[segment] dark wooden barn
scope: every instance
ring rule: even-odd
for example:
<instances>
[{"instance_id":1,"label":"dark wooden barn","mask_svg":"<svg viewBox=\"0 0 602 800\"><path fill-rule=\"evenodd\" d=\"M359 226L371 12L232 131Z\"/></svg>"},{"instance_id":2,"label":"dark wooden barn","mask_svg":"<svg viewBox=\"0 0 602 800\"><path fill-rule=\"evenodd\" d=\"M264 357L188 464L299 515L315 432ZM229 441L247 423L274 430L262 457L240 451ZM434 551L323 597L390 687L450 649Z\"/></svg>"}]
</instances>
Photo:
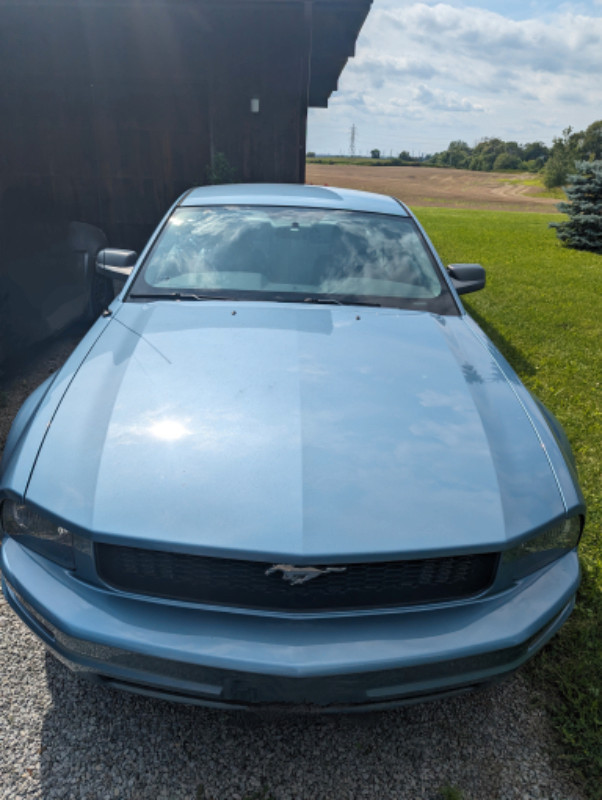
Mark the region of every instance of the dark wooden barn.
<instances>
[{"instance_id":1,"label":"dark wooden barn","mask_svg":"<svg viewBox=\"0 0 602 800\"><path fill-rule=\"evenodd\" d=\"M89 301L95 287L94 258L102 244L139 250L170 204L188 187L224 178L246 181L304 182L307 106L326 106L369 10L371 0L0 0L0 362L23 346L42 339L84 314L91 318L99 303Z\"/></svg>"},{"instance_id":2,"label":"dark wooden barn","mask_svg":"<svg viewBox=\"0 0 602 800\"><path fill-rule=\"evenodd\" d=\"M212 159L221 153L237 180L304 182L307 106L326 106L348 57L354 54L355 41L372 0L12 0L0 0L0 186L3 208L17 194L20 202L35 193L37 206L52 205L54 214L100 226L113 245L139 246L171 201L190 185L205 183Z\"/></svg>"}]
</instances>

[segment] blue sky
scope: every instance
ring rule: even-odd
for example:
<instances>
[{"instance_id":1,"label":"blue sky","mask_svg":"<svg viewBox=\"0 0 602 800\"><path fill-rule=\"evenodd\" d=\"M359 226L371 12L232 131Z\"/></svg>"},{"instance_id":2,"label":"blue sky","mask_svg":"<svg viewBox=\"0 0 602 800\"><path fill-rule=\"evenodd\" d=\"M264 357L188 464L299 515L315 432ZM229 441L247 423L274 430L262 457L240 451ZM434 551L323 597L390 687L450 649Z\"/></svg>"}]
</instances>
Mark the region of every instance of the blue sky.
<instances>
[{"instance_id":1,"label":"blue sky","mask_svg":"<svg viewBox=\"0 0 602 800\"><path fill-rule=\"evenodd\" d=\"M355 58L349 60L327 109L314 109L309 112L308 149L324 153L349 153L351 125L356 124L356 153L365 155L374 147L386 154L407 150L415 154L430 153L445 149L451 140L461 139L473 145L482 138L495 136L524 143L543 140L547 145L569 125L579 131L602 117L602 0L558 3L547 0L456 2L452 0L376 0L358 39Z\"/></svg>"}]
</instances>

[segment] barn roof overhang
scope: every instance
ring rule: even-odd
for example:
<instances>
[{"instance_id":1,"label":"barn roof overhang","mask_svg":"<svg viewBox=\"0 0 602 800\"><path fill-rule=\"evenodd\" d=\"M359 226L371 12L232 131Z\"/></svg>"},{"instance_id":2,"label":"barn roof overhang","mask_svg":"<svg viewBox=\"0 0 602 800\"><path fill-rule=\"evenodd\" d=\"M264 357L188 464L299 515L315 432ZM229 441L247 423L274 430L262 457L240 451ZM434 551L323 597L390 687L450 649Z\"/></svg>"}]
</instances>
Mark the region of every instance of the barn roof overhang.
<instances>
[{"instance_id":1,"label":"barn roof overhang","mask_svg":"<svg viewBox=\"0 0 602 800\"><path fill-rule=\"evenodd\" d=\"M217 2L223 9L224 5L244 7L251 5L274 6L295 4L305 6L311 34L308 41L310 47L309 58L309 80L308 107L327 107L330 95L337 90L339 78L349 58L355 56L355 43L372 4L373 0L200 0L207 5L213 5Z\"/></svg>"},{"instance_id":2,"label":"barn roof overhang","mask_svg":"<svg viewBox=\"0 0 602 800\"><path fill-rule=\"evenodd\" d=\"M337 89L339 77L349 58L355 56L355 44L361 28L369 12L373 0L312 0L312 44L310 60L310 76L308 106L313 107L327 107L330 95Z\"/></svg>"}]
</instances>

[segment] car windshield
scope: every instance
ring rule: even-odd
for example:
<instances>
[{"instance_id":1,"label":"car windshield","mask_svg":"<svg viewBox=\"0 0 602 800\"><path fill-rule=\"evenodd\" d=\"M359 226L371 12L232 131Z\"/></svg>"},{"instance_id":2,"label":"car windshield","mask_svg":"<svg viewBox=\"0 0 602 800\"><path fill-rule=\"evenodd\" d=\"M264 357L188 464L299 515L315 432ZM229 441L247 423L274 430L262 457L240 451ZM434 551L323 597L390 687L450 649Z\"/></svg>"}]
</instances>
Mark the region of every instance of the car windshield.
<instances>
[{"instance_id":1,"label":"car windshield","mask_svg":"<svg viewBox=\"0 0 602 800\"><path fill-rule=\"evenodd\" d=\"M147 258L129 293L129 299L227 299L379 305L434 311L442 314L457 313L456 305L414 221L409 217L338 210L288 207L220 206L218 207L179 207L169 219Z\"/></svg>"}]
</instances>

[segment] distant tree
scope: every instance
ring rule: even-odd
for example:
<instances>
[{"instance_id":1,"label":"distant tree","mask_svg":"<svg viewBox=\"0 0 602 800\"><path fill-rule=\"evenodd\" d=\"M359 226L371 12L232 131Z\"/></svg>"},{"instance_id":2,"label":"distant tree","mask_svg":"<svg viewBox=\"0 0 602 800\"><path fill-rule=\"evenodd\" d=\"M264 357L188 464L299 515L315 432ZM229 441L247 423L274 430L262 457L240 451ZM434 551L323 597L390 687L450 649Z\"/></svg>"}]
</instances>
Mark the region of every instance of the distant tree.
<instances>
[{"instance_id":1,"label":"distant tree","mask_svg":"<svg viewBox=\"0 0 602 800\"><path fill-rule=\"evenodd\" d=\"M499 154L496 158L493 165L493 171L520 169L524 165L520 157L509 152L505 152Z\"/></svg>"},{"instance_id":2,"label":"distant tree","mask_svg":"<svg viewBox=\"0 0 602 800\"><path fill-rule=\"evenodd\" d=\"M583 160L602 160L602 120L591 124L582 135L579 145L580 153Z\"/></svg>"},{"instance_id":3,"label":"distant tree","mask_svg":"<svg viewBox=\"0 0 602 800\"><path fill-rule=\"evenodd\" d=\"M520 161L522 161L524 156L524 152L521 145L514 141L504 142L504 152L516 158Z\"/></svg>"},{"instance_id":4,"label":"distant tree","mask_svg":"<svg viewBox=\"0 0 602 800\"><path fill-rule=\"evenodd\" d=\"M379 159L381 156L381 152L379 149L375 148L370 151L371 158L375 159Z\"/></svg>"},{"instance_id":5,"label":"distant tree","mask_svg":"<svg viewBox=\"0 0 602 800\"><path fill-rule=\"evenodd\" d=\"M491 171L497 157L506 151L506 143L498 138L484 138L474 147L472 157L469 163L469 169L479 171Z\"/></svg>"},{"instance_id":6,"label":"distant tree","mask_svg":"<svg viewBox=\"0 0 602 800\"><path fill-rule=\"evenodd\" d=\"M468 168L469 163L472 151L468 144L461 140L456 140L449 143L447 150L438 153L421 160L428 160L432 165L458 168L463 169Z\"/></svg>"},{"instance_id":7,"label":"distant tree","mask_svg":"<svg viewBox=\"0 0 602 800\"><path fill-rule=\"evenodd\" d=\"M309 151L306 153L306 157L309 158L314 158L316 157L316 153L312 151Z\"/></svg>"},{"instance_id":8,"label":"distant tree","mask_svg":"<svg viewBox=\"0 0 602 800\"><path fill-rule=\"evenodd\" d=\"M543 177L544 183L547 188L552 188L565 185L569 174L575 170L575 163L579 158L579 144L581 135L573 133L573 129L569 126L563 131L562 136L554 138L550 156L545 166Z\"/></svg>"},{"instance_id":9,"label":"distant tree","mask_svg":"<svg viewBox=\"0 0 602 800\"><path fill-rule=\"evenodd\" d=\"M580 161L575 165L577 172L569 177L570 184L565 191L568 201L558 205L558 209L569 216L569 220L561 223L550 223L550 227L555 228L558 237L565 246L575 249L589 251L602 254L602 159L592 161Z\"/></svg>"},{"instance_id":10,"label":"distant tree","mask_svg":"<svg viewBox=\"0 0 602 800\"><path fill-rule=\"evenodd\" d=\"M550 154L550 149L541 141L525 144L522 149L523 151L522 157L525 162L538 161L543 165L549 156Z\"/></svg>"},{"instance_id":11,"label":"distant tree","mask_svg":"<svg viewBox=\"0 0 602 800\"><path fill-rule=\"evenodd\" d=\"M416 159L406 150L400 152L398 158L400 161L404 161L406 162L411 161L415 161Z\"/></svg>"},{"instance_id":12,"label":"distant tree","mask_svg":"<svg viewBox=\"0 0 602 800\"><path fill-rule=\"evenodd\" d=\"M565 159L555 155L550 158L546 164L544 169L543 178L544 185L548 188L553 188L562 186L566 184L570 168Z\"/></svg>"},{"instance_id":13,"label":"distant tree","mask_svg":"<svg viewBox=\"0 0 602 800\"><path fill-rule=\"evenodd\" d=\"M447 165L457 168L467 168L471 153L471 149L465 141L461 140L453 140L448 147L446 161Z\"/></svg>"}]
</instances>

